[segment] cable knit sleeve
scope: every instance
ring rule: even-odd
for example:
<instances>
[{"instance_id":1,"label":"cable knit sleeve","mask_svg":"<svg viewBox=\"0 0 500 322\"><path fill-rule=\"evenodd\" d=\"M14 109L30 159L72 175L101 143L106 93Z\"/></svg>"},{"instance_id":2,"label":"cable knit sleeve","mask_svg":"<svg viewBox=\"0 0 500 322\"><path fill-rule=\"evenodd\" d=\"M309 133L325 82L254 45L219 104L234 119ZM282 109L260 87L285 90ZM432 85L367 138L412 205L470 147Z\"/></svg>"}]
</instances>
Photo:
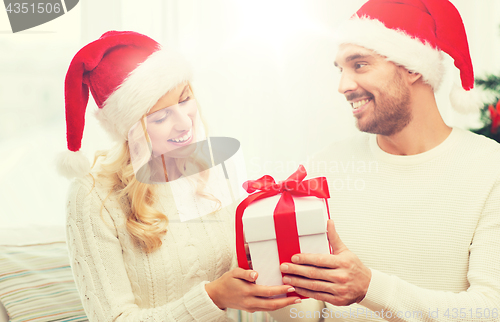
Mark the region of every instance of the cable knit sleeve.
<instances>
[{"instance_id":1,"label":"cable knit sleeve","mask_svg":"<svg viewBox=\"0 0 500 322\"><path fill-rule=\"evenodd\" d=\"M211 300L205 290L205 285L209 281L202 281L193 287L177 300L156 308L142 309L136 304L132 286L125 267L122 245L119 239L119 230L114 219L117 212L123 214L119 204L111 199L102 206L102 200L106 198L106 194L92 186L92 178L89 176L73 182L70 188L67 207L67 235L71 266L83 305L90 321L100 322L105 321L226 321L226 312L218 308Z\"/></svg>"},{"instance_id":2,"label":"cable knit sleeve","mask_svg":"<svg viewBox=\"0 0 500 322\"><path fill-rule=\"evenodd\" d=\"M498 179L485 203L477 225L473 239L469 249L469 268L467 276L470 285L467 291L458 293L430 290L418 287L399 278L372 269L372 279L366 296L360 304L379 314L383 312L385 320L394 321L496 321L500 321L500 181Z\"/></svg>"}]
</instances>

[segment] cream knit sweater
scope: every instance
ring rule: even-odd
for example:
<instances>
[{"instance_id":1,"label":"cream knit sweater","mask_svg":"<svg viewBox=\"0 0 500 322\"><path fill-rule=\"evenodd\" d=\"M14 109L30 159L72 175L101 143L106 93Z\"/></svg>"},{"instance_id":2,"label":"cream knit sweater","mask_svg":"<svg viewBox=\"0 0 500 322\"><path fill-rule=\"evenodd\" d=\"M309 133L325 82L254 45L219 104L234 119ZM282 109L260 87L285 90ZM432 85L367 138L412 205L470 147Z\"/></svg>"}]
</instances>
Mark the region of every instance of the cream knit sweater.
<instances>
[{"instance_id":1,"label":"cream knit sweater","mask_svg":"<svg viewBox=\"0 0 500 322\"><path fill-rule=\"evenodd\" d=\"M400 156L388 154L379 148L374 135L361 133L351 140L331 144L311 161L308 168L309 177L327 176L331 196L329 203L331 216L341 239L372 271L372 279L366 296L361 303L345 307L336 307L327 303L323 310L311 309L311 304L286 308L272 315L282 321L298 321L300 316L311 317L310 321L318 321L319 317L324 317L326 321L382 321L381 317L390 321L500 321L500 145L493 141L455 127L448 138L440 145L424 153L410 156Z\"/></svg>"},{"instance_id":2,"label":"cream knit sweater","mask_svg":"<svg viewBox=\"0 0 500 322\"><path fill-rule=\"evenodd\" d=\"M159 184L160 197L156 207L169 217L168 231L162 240L163 244L160 249L148 254L135 244L126 230L126 217L129 210L129 202L124 198L119 200L114 193L109 196L101 210L102 202L109 193L97 182L93 188L93 178L89 175L73 182L70 188L67 206L67 236L71 263L77 287L89 320L98 322L121 321L227 321L226 311L219 309L211 300L205 290L205 284L218 278L234 265L233 224L234 209L227 207L213 214L186 222L180 222L170 188L169 184Z\"/></svg>"}]
</instances>

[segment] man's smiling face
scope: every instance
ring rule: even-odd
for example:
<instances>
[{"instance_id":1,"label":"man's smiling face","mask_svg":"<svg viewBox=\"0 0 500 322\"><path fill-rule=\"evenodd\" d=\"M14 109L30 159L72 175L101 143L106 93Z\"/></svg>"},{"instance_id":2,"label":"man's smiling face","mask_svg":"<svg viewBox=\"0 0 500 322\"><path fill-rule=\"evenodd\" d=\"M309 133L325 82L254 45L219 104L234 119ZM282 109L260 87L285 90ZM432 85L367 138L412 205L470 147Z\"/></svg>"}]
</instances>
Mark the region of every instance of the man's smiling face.
<instances>
[{"instance_id":1,"label":"man's smiling face","mask_svg":"<svg viewBox=\"0 0 500 322\"><path fill-rule=\"evenodd\" d=\"M410 91L403 74L408 71L388 61L384 57L366 48L350 44L342 44L335 60L335 66L339 68L341 75L338 91L344 95L353 108L353 114L356 118L356 124L360 131L388 136L398 133L412 120L412 112L410 106Z\"/></svg>"}]
</instances>

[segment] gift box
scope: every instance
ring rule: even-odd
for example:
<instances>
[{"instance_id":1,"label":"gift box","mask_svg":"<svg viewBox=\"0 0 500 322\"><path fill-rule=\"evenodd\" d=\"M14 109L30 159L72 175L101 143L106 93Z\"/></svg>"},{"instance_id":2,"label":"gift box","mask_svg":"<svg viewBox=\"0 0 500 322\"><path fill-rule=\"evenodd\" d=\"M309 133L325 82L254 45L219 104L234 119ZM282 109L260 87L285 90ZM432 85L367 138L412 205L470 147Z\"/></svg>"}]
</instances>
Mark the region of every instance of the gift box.
<instances>
[{"instance_id":1,"label":"gift box","mask_svg":"<svg viewBox=\"0 0 500 322\"><path fill-rule=\"evenodd\" d=\"M244 187L251 195L241 202L236 213L236 244L239 266L248 270L248 264L244 247L244 239L248 243L253 269L259 273L256 283L262 285L282 285L282 276L279 267L282 262L291 262L291 256L298 253L313 253L330 254L330 247L327 236L326 222L329 218L328 205L325 198L329 198L327 182L324 177L303 180L307 174L304 167L300 166L298 170L285 181L276 183L272 177L265 176L257 180L252 180L245 182ZM297 295L292 293L287 296Z\"/></svg>"}]
</instances>

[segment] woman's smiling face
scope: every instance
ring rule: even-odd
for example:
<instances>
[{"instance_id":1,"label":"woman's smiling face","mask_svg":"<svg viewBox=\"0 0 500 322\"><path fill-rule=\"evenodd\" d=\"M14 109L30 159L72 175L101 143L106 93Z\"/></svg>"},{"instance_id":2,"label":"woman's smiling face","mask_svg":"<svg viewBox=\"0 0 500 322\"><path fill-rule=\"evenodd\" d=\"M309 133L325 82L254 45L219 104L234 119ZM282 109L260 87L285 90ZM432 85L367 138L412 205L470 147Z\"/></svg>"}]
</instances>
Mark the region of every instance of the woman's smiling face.
<instances>
[{"instance_id":1,"label":"woman's smiling face","mask_svg":"<svg viewBox=\"0 0 500 322\"><path fill-rule=\"evenodd\" d=\"M196 101L193 96L189 84L182 83L161 97L158 101L151 109L146 118L146 127L152 145L153 155L158 156L163 155L170 158L185 158L195 150L196 146L195 133L196 124L199 122L198 117L198 110Z\"/></svg>"}]
</instances>

